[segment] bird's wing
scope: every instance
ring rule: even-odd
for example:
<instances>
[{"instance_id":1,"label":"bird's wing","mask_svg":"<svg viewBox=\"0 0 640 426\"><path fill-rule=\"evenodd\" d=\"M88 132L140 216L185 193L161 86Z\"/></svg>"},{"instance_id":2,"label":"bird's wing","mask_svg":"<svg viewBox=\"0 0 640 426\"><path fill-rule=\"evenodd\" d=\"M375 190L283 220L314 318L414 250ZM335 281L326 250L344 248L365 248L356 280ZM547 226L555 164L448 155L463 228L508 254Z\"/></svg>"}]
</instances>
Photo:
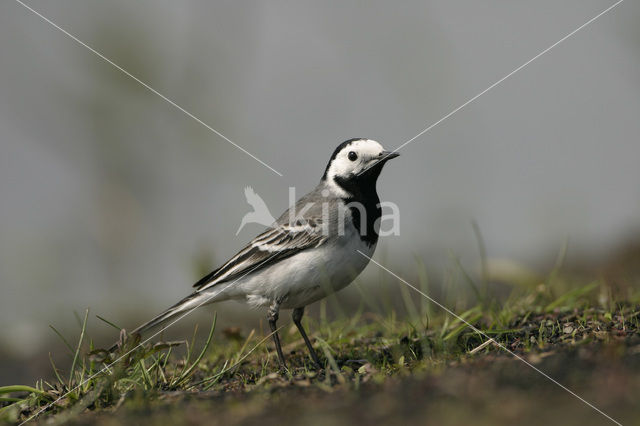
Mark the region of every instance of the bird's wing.
<instances>
[{"instance_id":1,"label":"bird's wing","mask_svg":"<svg viewBox=\"0 0 640 426\"><path fill-rule=\"evenodd\" d=\"M322 232L322 223L320 218L311 218L302 223L298 221L294 225L284 224L276 225L256 237L241 251L219 268L215 270L194 284L198 291L202 291L219 283L230 281L276 263L295 254L307 249L319 247L327 241L327 234Z\"/></svg>"}]
</instances>

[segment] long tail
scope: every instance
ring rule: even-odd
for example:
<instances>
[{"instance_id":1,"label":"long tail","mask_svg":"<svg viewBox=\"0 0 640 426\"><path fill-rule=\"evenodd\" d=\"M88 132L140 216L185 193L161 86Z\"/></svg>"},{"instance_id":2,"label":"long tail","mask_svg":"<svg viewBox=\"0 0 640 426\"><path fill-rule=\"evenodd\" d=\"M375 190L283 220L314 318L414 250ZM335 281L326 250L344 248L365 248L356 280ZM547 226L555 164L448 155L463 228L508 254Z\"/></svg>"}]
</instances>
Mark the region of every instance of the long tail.
<instances>
[{"instance_id":1,"label":"long tail","mask_svg":"<svg viewBox=\"0 0 640 426\"><path fill-rule=\"evenodd\" d=\"M215 288L215 292L195 292L184 298L149 321L139 326L129 333L130 335L139 334L143 335L167 323L171 320L181 315L186 315L197 308L206 304L221 300L220 295L225 286L220 286L220 288ZM109 352L114 352L117 348L118 342L109 349Z\"/></svg>"}]
</instances>

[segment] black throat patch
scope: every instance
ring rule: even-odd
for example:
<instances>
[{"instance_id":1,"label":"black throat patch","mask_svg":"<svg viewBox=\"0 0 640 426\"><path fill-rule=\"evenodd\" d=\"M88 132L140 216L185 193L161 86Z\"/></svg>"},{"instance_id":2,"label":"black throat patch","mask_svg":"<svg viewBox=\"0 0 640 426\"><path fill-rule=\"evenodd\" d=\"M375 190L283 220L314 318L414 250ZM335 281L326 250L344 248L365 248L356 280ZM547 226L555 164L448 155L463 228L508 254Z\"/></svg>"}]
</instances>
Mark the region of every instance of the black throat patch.
<instances>
[{"instance_id":1,"label":"black throat patch","mask_svg":"<svg viewBox=\"0 0 640 426\"><path fill-rule=\"evenodd\" d=\"M360 236L361 240L371 246L377 243L379 236L379 220L381 216L381 212L380 201L376 189L376 185L377 179L381 171L383 164L381 163L364 174L360 176L353 176L349 178L334 177L335 183L352 195L343 199L352 214L353 223ZM365 217L363 219L361 210L364 210Z\"/></svg>"}]
</instances>

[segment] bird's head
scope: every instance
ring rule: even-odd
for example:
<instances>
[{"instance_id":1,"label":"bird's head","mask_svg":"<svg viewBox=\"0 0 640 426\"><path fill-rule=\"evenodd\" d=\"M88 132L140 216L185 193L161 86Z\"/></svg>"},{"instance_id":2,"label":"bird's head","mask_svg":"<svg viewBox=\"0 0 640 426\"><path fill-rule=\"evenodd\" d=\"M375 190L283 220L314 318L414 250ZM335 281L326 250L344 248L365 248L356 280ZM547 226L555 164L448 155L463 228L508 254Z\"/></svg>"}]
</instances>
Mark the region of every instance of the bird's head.
<instances>
[{"instance_id":1,"label":"bird's head","mask_svg":"<svg viewBox=\"0 0 640 426\"><path fill-rule=\"evenodd\" d=\"M381 144L373 140L357 138L345 141L336 148L331 157L323 175L323 180L332 183L337 183L342 186L343 183L369 182L374 184L384 165L387 161L398 156L398 153L391 151L385 151Z\"/></svg>"}]
</instances>

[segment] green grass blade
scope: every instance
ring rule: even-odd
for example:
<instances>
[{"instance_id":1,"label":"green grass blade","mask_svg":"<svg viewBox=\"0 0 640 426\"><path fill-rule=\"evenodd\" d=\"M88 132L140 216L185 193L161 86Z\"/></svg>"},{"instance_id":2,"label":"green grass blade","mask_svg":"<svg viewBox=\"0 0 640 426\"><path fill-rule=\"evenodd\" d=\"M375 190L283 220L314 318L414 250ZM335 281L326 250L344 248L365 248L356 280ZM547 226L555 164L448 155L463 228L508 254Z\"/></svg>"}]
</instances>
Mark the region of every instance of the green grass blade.
<instances>
[{"instance_id":1,"label":"green grass blade","mask_svg":"<svg viewBox=\"0 0 640 426\"><path fill-rule=\"evenodd\" d=\"M413 300L412 295L409 291L407 286L401 285L400 290L406 313L407 313L411 321L417 321L420 317L418 310Z\"/></svg>"},{"instance_id":2,"label":"green grass blade","mask_svg":"<svg viewBox=\"0 0 640 426\"><path fill-rule=\"evenodd\" d=\"M77 363L81 347L84 339L89 311L89 309L86 309L84 319L82 325L81 333L79 339L72 363L69 376L69 388L73 387L72 386L72 381L75 370L76 364Z\"/></svg>"},{"instance_id":3,"label":"green grass blade","mask_svg":"<svg viewBox=\"0 0 640 426\"><path fill-rule=\"evenodd\" d=\"M64 381L60 375L56 366L51 356L51 353L49 353L49 359L54 372L54 374L56 377L56 378L62 387L64 387L66 386Z\"/></svg>"},{"instance_id":4,"label":"green grass blade","mask_svg":"<svg viewBox=\"0 0 640 426\"><path fill-rule=\"evenodd\" d=\"M469 327L468 323L472 324L481 318L482 318L482 313L478 313L475 315L471 316L467 319L467 323L465 323L463 323L457 327L449 333L443 338L443 341L447 341L453 338L458 336L463 330Z\"/></svg>"},{"instance_id":5,"label":"green grass blade","mask_svg":"<svg viewBox=\"0 0 640 426\"><path fill-rule=\"evenodd\" d=\"M483 298L486 302L489 296L488 292L489 274L487 258L486 247L483 237L478 224L474 219L471 223L477 242L481 265L481 270L483 285Z\"/></svg>"},{"instance_id":6,"label":"green grass blade","mask_svg":"<svg viewBox=\"0 0 640 426\"><path fill-rule=\"evenodd\" d=\"M96 315L96 319L97 318L105 323L110 326L114 328L119 331L122 329L121 327L99 315Z\"/></svg>"},{"instance_id":7,"label":"green grass blade","mask_svg":"<svg viewBox=\"0 0 640 426\"><path fill-rule=\"evenodd\" d=\"M568 250L568 245L569 241L567 236L565 239L557 256L555 264L547 279L547 287L552 288L555 281L558 275L564 264L566 258L566 254Z\"/></svg>"},{"instance_id":8,"label":"green grass blade","mask_svg":"<svg viewBox=\"0 0 640 426\"><path fill-rule=\"evenodd\" d=\"M253 337L255 333L255 329L252 329L239 351L237 357L240 358L244 352L244 351L249 343Z\"/></svg>"},{"instance_id":9,"label":"green grass blade","mask_svg":"<svg viewBox=\"0 0 640 426\"><path fill-rule=\"evenodd\" d=\"M457 256L453 256L453 261L454 259L455 264L461 273L464 279L472 290L476 297L478 301L484 304L485 301L483 295L480 291L477 285L471 276L467 272L463 266L460 260Z\"/></svg>"},{"instance_id":10,"label":"green grass blade","mask_svg":"<svg viewBox=\"0 0 640 426\"><path fill-rule=\"evenodd\" d=\"M22 385L10 385L8 386L4 386L0 387L0 394L5 394L17 392L27 392L34 393L40 395L49 395L43 391L30 386Z\"/></svg>"},{"instance_id":11,"label":"green grass blade","mask_svg":"<svg viewBox=\"0 0 640 426\"><path fill-rule=\"evenodd\" d=\"M207 340L200 353L196 359L187 370L182 373L181 376L175 384L177 385L186 379L197 366L204 356L211 343L214 332L216 327L217 317L217 313L214 313L214 316L212 324Z\"/></svg>"},{"instance_id":12,"label":"green grass blade","mask_svg":"<svg viewBox=\"0 0 640 426\"><path fill-rule=\"evenodd\" d=\"M417 265L419 287L422 292L429 295L429 276L425 265L422 259L417 256L415 258ZM427 316L429 319L432 315L430 301L426 298L422 297L420 298L421 310L421 316Z\"/></svg>"},{"instance_id":13,"label":"green grass blade","mask_svg":"<svg viewBox=\"0 0 640 426\"><path fill-rule=\"evenodd\" d=\"M554 301L549 304L545 307L545 311L550 311L558 307L571 300L577 299L588 294L597 287L601 284L597 281L595 281L583 287L577 288L566 293L561 296Z\"/></svg>"},{"instance_id":14,"label":"green grass blade","mask_svg":"<svg viewBox=\"0 0 640 426\"><path fill-rule=\"evenodd\" d=\"M148 373L146 366L144 362L144 358L139 360L139 365L141 374L143 381L143 383L149 388L147 389L152 389L154 384L149 374Z\"/></svg>"},{"instance_id":15,"label":"green grass blade","mask_svg":"<svg viewBox=\"0 0 640 426\"><path fill-rule=\"evenodd\" d=\"M53 325L49 325L49 326L57 335L63 342L68 349L69 349L70 353L74 354L74 351L72 347L69 343L64 337Z\"/></svg>"},{"instance_id":16,"label":"green grass blade","mask_svg":"<svg viewBox=\"0 0 640 426\"><path fill-rule=\"evenodd\" d=\"M211 384L211 382L215 383L215 381L225 373L232 370L238 366L250 355L259 347L273 336L277 332L278 332L290 323L281 326L275 331L268 334L261 340L250 350L241 358L238 361L227 368L227 361L219 372L214 375L204 379L201 381L190 386L193 387L207 383ZM204 388L204 390L208 390L209 386Z\"/></svg>"}]
</instances>

